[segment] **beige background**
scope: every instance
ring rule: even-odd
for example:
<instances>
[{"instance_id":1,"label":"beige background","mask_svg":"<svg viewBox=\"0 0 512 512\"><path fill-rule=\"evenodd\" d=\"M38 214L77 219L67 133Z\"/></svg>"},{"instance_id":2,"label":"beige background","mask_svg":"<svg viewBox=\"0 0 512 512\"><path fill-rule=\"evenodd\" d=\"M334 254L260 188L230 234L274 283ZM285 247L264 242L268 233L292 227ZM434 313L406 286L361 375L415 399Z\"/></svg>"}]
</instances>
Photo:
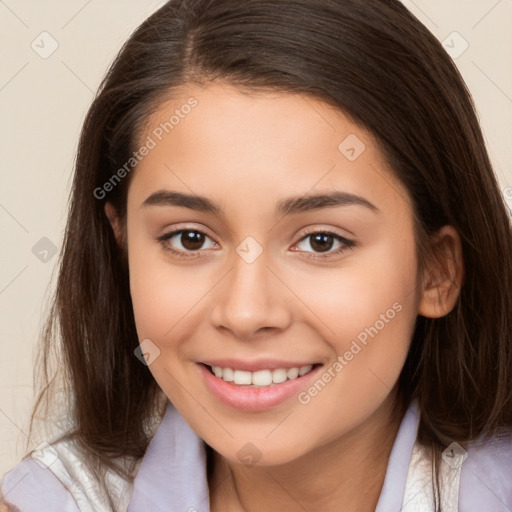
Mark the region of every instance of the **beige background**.
<instances>
[{"instance_id":1,"label":"beige background","mask_svg":"<svg viewBox=\"0 0 512 512\"><path fill-rule=\"evenodd\" d=\"M24 453L29 414L33 402L32 380L34 351L57 257L51 253L61 245L72 166L81 123L95 91L110 61L134 28L164 2L135 0L57 0L41 2L36 0L0 0L0 44L3 49L0 76L1 154L0 220L2 241L0 245L0 342L2 356L0 360L0 476L12 467ZM403 0L409 9L442 41L446 40L475 100L490 152L502 189L512 206L512 153L512 30L512 0ZM43 55L57 45L57 49L49 56Z\"/></svg>"}]
</instances>

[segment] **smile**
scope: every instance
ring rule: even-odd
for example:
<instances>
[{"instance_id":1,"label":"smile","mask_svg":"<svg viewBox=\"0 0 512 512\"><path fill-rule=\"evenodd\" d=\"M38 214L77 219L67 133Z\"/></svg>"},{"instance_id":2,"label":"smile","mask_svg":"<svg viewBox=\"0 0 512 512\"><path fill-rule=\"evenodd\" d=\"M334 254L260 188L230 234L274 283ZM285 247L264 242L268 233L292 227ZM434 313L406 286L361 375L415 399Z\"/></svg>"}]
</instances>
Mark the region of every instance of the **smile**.
<instances>
[{"instance_id":1,"label":"smile","mask_svg":"<svg viewBox=\"0 0 512 512\"><path fill-rule=\"evenodd\" d=\"M308 386L320 372L323 364L319 363L293 366L280 363L263 363L253 364L238 362L239 364L221 366L217 364L196 363L202 381L211 395L229 407L250 412L262 411L286 402ZM247 369L238 369L242 364ZM253 371L248 370L248 366L253 366ZM270 368L264 366L275 366Z\"/></svg>"},{"instance_id":2,"label":"smile","mask_svg":"<svg viewBox=\"0 0 512 512\"><path fill-rule=\"evenodd\" d=\"M293 380L308 373L313 369L313 364L298 367L270 369L264 369L253 372L229 368L223 368L219 366L209 366L210 370L216 377L220 378L226 382L231 382L235 385L253 387L266 387L282 383L288 380Z\"/></svg>"}]
</instances>

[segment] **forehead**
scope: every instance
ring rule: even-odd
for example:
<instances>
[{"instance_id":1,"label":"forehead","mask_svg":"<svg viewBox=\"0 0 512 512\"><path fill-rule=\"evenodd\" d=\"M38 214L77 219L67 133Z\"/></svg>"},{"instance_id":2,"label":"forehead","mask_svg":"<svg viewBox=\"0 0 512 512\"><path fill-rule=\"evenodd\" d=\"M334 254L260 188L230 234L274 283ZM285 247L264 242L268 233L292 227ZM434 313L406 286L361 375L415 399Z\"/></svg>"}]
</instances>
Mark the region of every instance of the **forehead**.
<instances>
[{"instance_id":1,"label":"forehead","mask_svg":"<svg viewBox=\"0 0 512 512\"><path fill-rule=\"evenodd\" d=\"M375 138L366 130L355 123L341 111L311 96L281 92L248 92L229 85L211 84L205 87L192 85L174 91L172 97L162 102L148 119L139 138L138 148L146 144L151 147L137 165L130 188L129 202L140 204L152 193L163 188L217 197L221 203L237 203L241 207L257 209L274 208L274 198L334 189L365 196L371 203L403 203L402 208L409 208L408 195L396 178L386 162Z\"/></svg>"}]
</instances>

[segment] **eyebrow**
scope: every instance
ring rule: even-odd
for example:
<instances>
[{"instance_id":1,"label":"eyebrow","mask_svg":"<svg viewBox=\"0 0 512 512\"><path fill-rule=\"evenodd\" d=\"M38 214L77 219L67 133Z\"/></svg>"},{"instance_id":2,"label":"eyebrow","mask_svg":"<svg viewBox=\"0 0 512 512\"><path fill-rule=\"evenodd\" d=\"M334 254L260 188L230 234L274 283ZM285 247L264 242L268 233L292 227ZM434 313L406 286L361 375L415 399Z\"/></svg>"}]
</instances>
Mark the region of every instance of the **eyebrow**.
<instances>
[{"instance_id":1,"label":"eyebrow","mask_svg":"<svg viewBox=\"0 0 512 512\"><path fill-rule=\"evenodd\" d=\"M376 213L381 212L375 205L363 197L350 193L338 191L333 191L311 195L297 196L288 198L277 203L275 210L275 216L285 216L332 207L349 206L355 205L365 207ZM157 206L162 207L176 206L183 207L202 212L210 213L220 216L224 215L221 207L210 199L204 196L187 194L181 192L165 190L158 190L152 194L142 203L141 207Z\"/></svg>"}]
</instances>

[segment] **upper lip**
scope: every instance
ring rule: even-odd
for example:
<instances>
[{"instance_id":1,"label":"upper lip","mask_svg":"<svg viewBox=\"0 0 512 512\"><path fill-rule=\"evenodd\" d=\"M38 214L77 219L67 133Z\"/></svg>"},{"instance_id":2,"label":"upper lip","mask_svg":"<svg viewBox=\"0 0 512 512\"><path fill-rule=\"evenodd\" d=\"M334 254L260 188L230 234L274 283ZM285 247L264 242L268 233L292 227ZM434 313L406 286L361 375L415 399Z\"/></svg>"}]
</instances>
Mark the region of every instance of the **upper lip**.
<instances>
[{"instance_id":1,"label":"upper lip","mask_svg":"<svg viewBox=\"0 0 512 512\"><path fill-rule=\"evenodd\" d=\"M225 359L212 359L200 361L202 363L211 366L218 366L222 368L230 368L236 370L240 370L253 372L266 369L272 370L281 368L286 369L310 365L319 364L311 361L303 362L295 362L273 359L262 359L253 361L247 360Z\"/></svg>"}]
</instances>

